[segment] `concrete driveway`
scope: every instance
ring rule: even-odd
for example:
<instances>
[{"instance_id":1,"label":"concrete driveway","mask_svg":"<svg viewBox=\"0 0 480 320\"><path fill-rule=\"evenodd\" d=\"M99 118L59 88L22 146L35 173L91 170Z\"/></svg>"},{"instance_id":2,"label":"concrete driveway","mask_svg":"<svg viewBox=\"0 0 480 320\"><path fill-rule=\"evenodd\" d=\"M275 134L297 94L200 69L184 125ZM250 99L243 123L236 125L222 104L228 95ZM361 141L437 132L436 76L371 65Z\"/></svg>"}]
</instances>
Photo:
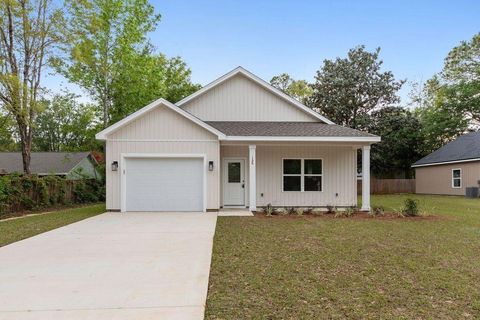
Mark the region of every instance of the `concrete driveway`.
<instances>
[{"instance_id":1,"label":"concrete driveway","mask_svg":"<svg viewBox=\"0 0 480 320\"><path fill-rule=\"evenodd\" d=\"M216 221L216 213L106 213L0 248L0 319L116 319L202 319L206 300L213 239Z\"/></svg>"}]
</instances>

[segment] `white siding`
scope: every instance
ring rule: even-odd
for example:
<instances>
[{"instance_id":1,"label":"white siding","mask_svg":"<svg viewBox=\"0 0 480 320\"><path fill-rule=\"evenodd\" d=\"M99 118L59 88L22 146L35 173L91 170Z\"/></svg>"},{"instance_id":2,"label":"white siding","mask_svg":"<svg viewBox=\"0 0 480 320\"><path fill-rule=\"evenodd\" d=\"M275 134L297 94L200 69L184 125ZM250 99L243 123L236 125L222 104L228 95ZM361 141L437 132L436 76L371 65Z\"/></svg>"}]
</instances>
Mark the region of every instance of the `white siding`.
<instances>
[{"instance_id":1,"label":"white siding","mask_svg":"<svg viewBox=\"0 0 480 320\"><path fill-rule=\"evenodd\" d=\"M299 109L289 102L266 90L251 80L241 75L236 75L184 105L181 107L185 110L204 121L305 121L314 122L319 120Z\"/></svg>"},{"instance_id":2,"label":"white siding","mask_svg":"<svg viewBox=\"0 0 480 320\"><path fill-rule=\"evenodd\" d=\"M351 146L329 146L311 145L289 146L271 146L257 145L256 151L257 159L257 206L261 207L270 203L275 206L324 206L328 205L343 206L357 205L356 184L356 161L357 151ZM323 158L323 192L282 192L282 158ZM248 156L248 146L221 146L221 157ZM338 193L338 197L334 194Z\"/></svg>"},{"instance_id":3,"label":"white siding","mask_svg":"<svg viewBox=\"0 0 480 320\"><path fill-rule=\"evenodd\" d=\"M106 203L107 209L114 210L120 209L120 175L122 171L121 167L115 172L110 169L111 161L120 161L121 153L152 153L175 154L206 154L208 161L213 160L216 165L214 171L207 171L207 209L217 209L219 205L219 143L217 137L189 120L164 107L159 107L117 131L107 138L106 147L106 180L107 186Z\"/></svg>"}]
</instances>

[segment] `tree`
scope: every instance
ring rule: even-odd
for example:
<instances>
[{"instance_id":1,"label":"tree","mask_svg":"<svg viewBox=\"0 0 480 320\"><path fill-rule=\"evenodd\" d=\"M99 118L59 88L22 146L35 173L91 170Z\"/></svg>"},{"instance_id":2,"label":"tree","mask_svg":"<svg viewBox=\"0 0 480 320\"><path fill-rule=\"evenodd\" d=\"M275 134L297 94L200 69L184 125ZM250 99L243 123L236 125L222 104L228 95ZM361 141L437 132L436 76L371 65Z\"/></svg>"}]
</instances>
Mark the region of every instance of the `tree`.
<instances>
[{"instance_id":1,"label":"tree","mask_svg":"<svg viewBox=\"0 0 480 320\"><path fill-rule=\"evenodd\" d=\"M146 37L149 32L153 31L160 19L160 15L154 13L154 7L145 0L66 0L66 5L69 15L69 25L71 26L68 30L69 41L63 49L66 57L54 59L54 63L57 71L64 75L69 80L87 90L98 103L102 109L103 127L108 126L110 109L113 105L114 93L114 86L119 80L124 68L133 69L133 65L126 65L138 61L132 57L138 53L147 50L150 46Z\"/></svg>"},{"instance_id":2,"label":"tree","mask_svg":"<svg viewBox=\"0 0 480 320\"><path fill-rule=\"evenodd\" d=\"M18 147L16 141L14 140L15 128L15 123L10 114L0 114L0 151L3 152L16 151Z\"/></svg>"},{"instance_id":3,"label":"tree","mask_svg":"<svg viewBox=\"0 0 480 320\"><path fill-rule=\"evenodd\" d=\"M191 71L183 61L179 57L169 58L162 54L154 54L149 50L144 53L131 55L131 59L135 60L136 63L124 62L125 66L122 70L117 78L112 85L112 107L110 113L111 121L115 122L123 118L127 115L139 109L157 98L161 97L174 103L198 90L200 86L191 83L190 79Z\"/></svg>"},{"instance_id":4,"label":"tree","mask_svg":"<svg viewBox=\"0 0 480 320\"><path fill-rule=\"evenodd\" d=\"M313 86L313 93L309 100L308 105L312 108L338 124L357 129L365 129L368 125L368 115L371 111L395 104L399 102L398 91L404 84L404 80L396 81L391 71L381 72L383 61L379 59L380 47L373 52L366 51L364 45L349 50L347 58L338 58L334 61L325 60L321 69L317 72Z\"/></svg>"},{"instance_id":5,"label":"tree","mask_svg":"<svg viewBox=\"0 0 480 320\"><path fill-rule=\"evenodd\" d=\"M378 135L382 137L382 142L372 145L372 157L371 162L372 172L378 177L393 178L397 175L404 176L410 178L413 172L411 168L412 163L413 163L423 156L422 136L420 130L420 123L415 114L406 109L399 107L386 107L379 110L372 112L368 129L370 133Z\"/></svg>"},{"instance_id":6,"label":"tree","mask_svg":"<svg viewBox=\"0 0 480 320\"><path fill-rule=\"evenodd\" d=\"M282 73L281 75L275 76L270 80L270 84L280 90L294 98L299 101L305 103L311 95L313 91L311 87L306 80L294 80L290 75L286 73Z\"/></svg>"},{"instance_id":7,"label":"tree","mask_svg":"<svg viewBox=\"0 0 480 320\"><path fill-rule=\"evenodd\" d=\"M98 148L98 144L95 139L95 134L98 130L99 124L96 106L89 104L81 104L76 101L77 96L71 93L62 94L55 95L51 100L46 100L41 103L46 107L44 111L40 113L36 120L36 134L33 141L34 149L38 151L89 151Z\"/></svg>"},{"instance_id":8,"label":"tree","mask_svg":"<svg viewBox=\"0 0 480 320\"><path fill-rule=\"evenodd\" d=\"M23 165L23 169L26 174L30 174L30 163L34 121L38 111L38 103L41 92L41 82L48 58L60 40L58 31L64 28L64 21L62 11L53 8L50 0L1 0L0 11L0 97L1 105L15 120L16 128L20 141Z\"/></svg>"}]
</instances>

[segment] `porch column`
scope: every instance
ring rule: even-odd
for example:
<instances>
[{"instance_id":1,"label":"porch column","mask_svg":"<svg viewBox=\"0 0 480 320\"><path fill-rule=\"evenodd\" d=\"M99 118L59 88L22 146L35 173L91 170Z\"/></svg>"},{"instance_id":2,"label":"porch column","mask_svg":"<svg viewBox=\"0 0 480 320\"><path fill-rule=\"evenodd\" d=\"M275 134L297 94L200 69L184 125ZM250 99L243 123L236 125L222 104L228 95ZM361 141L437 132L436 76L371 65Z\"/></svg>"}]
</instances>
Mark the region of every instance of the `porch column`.
<instances>
[{"instance_id":1,"label":"porch column","mask_svg":"<svg viewBox=\"0 0 480 320\"><path fill-rule=\"evenodd\" d=\"M254 211L256 211L256 145L249 145L249 210L253 212Z\"/></svg>"},{"instance_id":2,"label":"porch column","mask_svg":"<svg viewBox=\"0 0 480 320\"><path fill-rule=\"evenodd\" d=\"M370 211L370 146L363 146L362 151L362 204L361 211Z\"/></svg>"}]
</instances>

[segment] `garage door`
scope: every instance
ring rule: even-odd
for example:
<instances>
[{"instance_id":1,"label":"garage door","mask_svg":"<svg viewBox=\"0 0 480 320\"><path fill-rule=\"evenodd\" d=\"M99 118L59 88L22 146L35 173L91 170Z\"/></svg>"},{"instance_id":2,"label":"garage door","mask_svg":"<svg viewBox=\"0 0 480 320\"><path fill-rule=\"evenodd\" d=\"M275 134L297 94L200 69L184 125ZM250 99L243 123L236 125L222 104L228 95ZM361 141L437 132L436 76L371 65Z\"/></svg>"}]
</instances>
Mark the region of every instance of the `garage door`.
<instances>
[{"instance_id":1,"label":"garage door","mask_svg":"<svg viewBox=\"0 0 480 320\"><path fill-rule=\"evenodd\" d=\"M203 158L126 158L125 163L125 192L126 200L125 207L126 211L203 211Z\"/></svg>"}]
</instances>

